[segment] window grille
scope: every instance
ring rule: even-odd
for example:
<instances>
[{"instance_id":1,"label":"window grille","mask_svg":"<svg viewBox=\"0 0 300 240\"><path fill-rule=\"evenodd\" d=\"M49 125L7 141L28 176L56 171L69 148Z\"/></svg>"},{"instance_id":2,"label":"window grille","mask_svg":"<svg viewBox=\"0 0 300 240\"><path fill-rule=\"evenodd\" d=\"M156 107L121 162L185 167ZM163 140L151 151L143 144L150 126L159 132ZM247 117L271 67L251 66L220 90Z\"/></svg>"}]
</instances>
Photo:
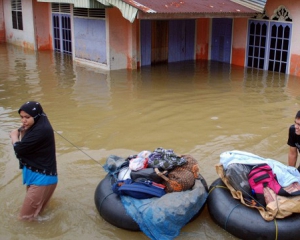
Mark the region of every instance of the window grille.
<instances>
[{"instance_id":1,"label":"window grille","mask_svg":"<svg viewBox=\"0 0 300 240\"><path fill-rule=\"evenodd\" d=\"M70 15L64 14L59 14L55 13L57 14L53 14L52 18L53 20L53 32L54 50L60 52L68 54L72 54L72 45L71 26L71 22Z\"/></svg>"},{"instance_id":2,"label":"window grille","mask_svg":"<svg viewBox=\"0 0 300 240\"><path fill-rule=\"evenodd\" d=\"M105 9L96 8L90 9L92 8L74 8L73 11L74 16L79 17L97 18L105 19Z\"/></svg>"},{"instance_id":3,"label":"window grille","mask_svg":"<svg viewBox=\"0 0 300 240\"><path fill-rule=\"evenodd\" d=\"M61 13L68 13L72 12L70 10L70 4L56 3L52 3L52 12Z\"/></svg>"},{"instance_id":4,"label":"window grille","mask_svg":"<svg viewBox=\"0 0 300 240\"><path fill-rule=\"evenodd\" d=\"M272 23L271 24L270 44L269 55L269 59L268 70L278 72L286 73L288 61L289 51L289 46L291 31L291 26L286 24Z\"/></svg>"},{"instance_id":5,"label":"window grille","mask_svg":"<svg viewBox=\"0 0 300 240\"><path fill-rule=\"evenodd\" d=\"M267 40L266 42L267 36L267 24L266 22L258 21L250 21L249 32L248 39L249 37L248 46L248 62L247 66L255 68L264 69L265 57L266 50L267 46Z\"/></svg>"}]
</instances>

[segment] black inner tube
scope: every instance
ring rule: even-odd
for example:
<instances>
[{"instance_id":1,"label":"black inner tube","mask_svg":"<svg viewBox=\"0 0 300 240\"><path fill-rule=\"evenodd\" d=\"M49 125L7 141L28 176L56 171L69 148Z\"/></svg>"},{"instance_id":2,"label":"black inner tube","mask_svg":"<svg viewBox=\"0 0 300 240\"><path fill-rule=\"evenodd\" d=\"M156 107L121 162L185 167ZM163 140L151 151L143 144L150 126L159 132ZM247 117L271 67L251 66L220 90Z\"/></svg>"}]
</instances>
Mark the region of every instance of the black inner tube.
<instances>
[{"instance_id":1,"label":"black inner tube","mask_svg":"<svg viewBox=\"0 0 300 240\"><path fill-rule=\"evenodd\" d=\"M220 178L219 178L213 182L209 189L209 195L207 200L208 210L213 220L221 227L233 235L241 239L247 240L258 239L275 240L273 239L294 240L299 239L300 229L300 214L296 213L283 219L275 219L272 221L265 221L262 217L257 209L253 209L242 204L240 201L233 198L229 190Z\"/></svg>"}]
</instances>

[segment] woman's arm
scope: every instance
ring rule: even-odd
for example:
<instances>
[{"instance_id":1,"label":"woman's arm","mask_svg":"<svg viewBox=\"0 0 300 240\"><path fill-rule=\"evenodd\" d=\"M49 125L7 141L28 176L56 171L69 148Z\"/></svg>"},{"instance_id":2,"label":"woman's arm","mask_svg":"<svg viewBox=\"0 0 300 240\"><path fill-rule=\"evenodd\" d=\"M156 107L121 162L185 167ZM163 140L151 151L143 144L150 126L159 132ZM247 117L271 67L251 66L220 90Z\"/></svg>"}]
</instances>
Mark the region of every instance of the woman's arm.
<instances>
[{"instance_id":1,"label":"woman's arm","mask_svg":"<svg viewBox=\"0 0 300 240\"><path fill-rule=\"evenodd\" d=\"M13 144L21 140L25 134L25 130L21 127L17 129L11 131L10 135L12 143Z\"/></svg>"},{"instance_id":2,"label":"woman's arm","mask_svg":"<svg viewBox=\"0 0 300 240\"><path fill-rule=\"evenodd\" d=\"M11 131L10 136L12 144L14 144L19 141L19 138L20 134L19 129L15 129Z\"/></svg>"}]
</instances>

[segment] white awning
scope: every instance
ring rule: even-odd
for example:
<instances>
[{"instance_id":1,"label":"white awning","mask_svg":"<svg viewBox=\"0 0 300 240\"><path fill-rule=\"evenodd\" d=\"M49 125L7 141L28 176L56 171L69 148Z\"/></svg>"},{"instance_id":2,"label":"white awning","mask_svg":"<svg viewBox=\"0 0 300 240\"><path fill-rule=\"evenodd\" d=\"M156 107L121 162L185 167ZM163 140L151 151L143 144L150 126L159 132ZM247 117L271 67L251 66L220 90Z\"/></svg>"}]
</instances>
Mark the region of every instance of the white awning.
<instances>
[{"instance_id":1,"label":"white awning","mask_svg":"<svg viewBox=\"0 0 300 240\"><path fill-rule=\"evenodd\" d=\"M264 10L266 3L267 0L229 0L231 1L239 4L243 6L248 7L250 8L258 11L261 12Z\"/></svg>"},{"instance_id":2,"label":"white awning","mask_svg":"<svg viewBox=\"0 0 300 240\"><path fill-rule=\"evenodd\" d=\"M99 2L103 4L109 4L113 5L113 6L118 8L121 12L123 17L131 22L131 23L134 22L135 19L137 15L138 11L138 9L122 1L118 0L96 0Z\"/></svg>"}]
</instances>

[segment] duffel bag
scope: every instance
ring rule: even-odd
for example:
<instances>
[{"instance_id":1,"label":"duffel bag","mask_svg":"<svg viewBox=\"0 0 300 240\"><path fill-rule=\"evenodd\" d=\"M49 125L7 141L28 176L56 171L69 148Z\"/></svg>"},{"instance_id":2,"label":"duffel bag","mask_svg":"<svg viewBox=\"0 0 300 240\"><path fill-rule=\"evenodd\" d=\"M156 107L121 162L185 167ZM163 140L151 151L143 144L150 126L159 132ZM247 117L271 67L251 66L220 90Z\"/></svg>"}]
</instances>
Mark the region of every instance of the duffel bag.
<instances>
[{"instance_id":1,"label":"duffel bag","mask_svg":"<svg viewBox=\"0 0 300 240\"><path fill-rule=\"evenodd\" d=\"M146 168L136 171L131 171L130 176L132 180L137 180L135 179L142 178L147 179L153 181L157 183L161 183L163 179L163 178L167 173L167 171L161 172L156 168Z\"/></svg>"}]
</instances>

